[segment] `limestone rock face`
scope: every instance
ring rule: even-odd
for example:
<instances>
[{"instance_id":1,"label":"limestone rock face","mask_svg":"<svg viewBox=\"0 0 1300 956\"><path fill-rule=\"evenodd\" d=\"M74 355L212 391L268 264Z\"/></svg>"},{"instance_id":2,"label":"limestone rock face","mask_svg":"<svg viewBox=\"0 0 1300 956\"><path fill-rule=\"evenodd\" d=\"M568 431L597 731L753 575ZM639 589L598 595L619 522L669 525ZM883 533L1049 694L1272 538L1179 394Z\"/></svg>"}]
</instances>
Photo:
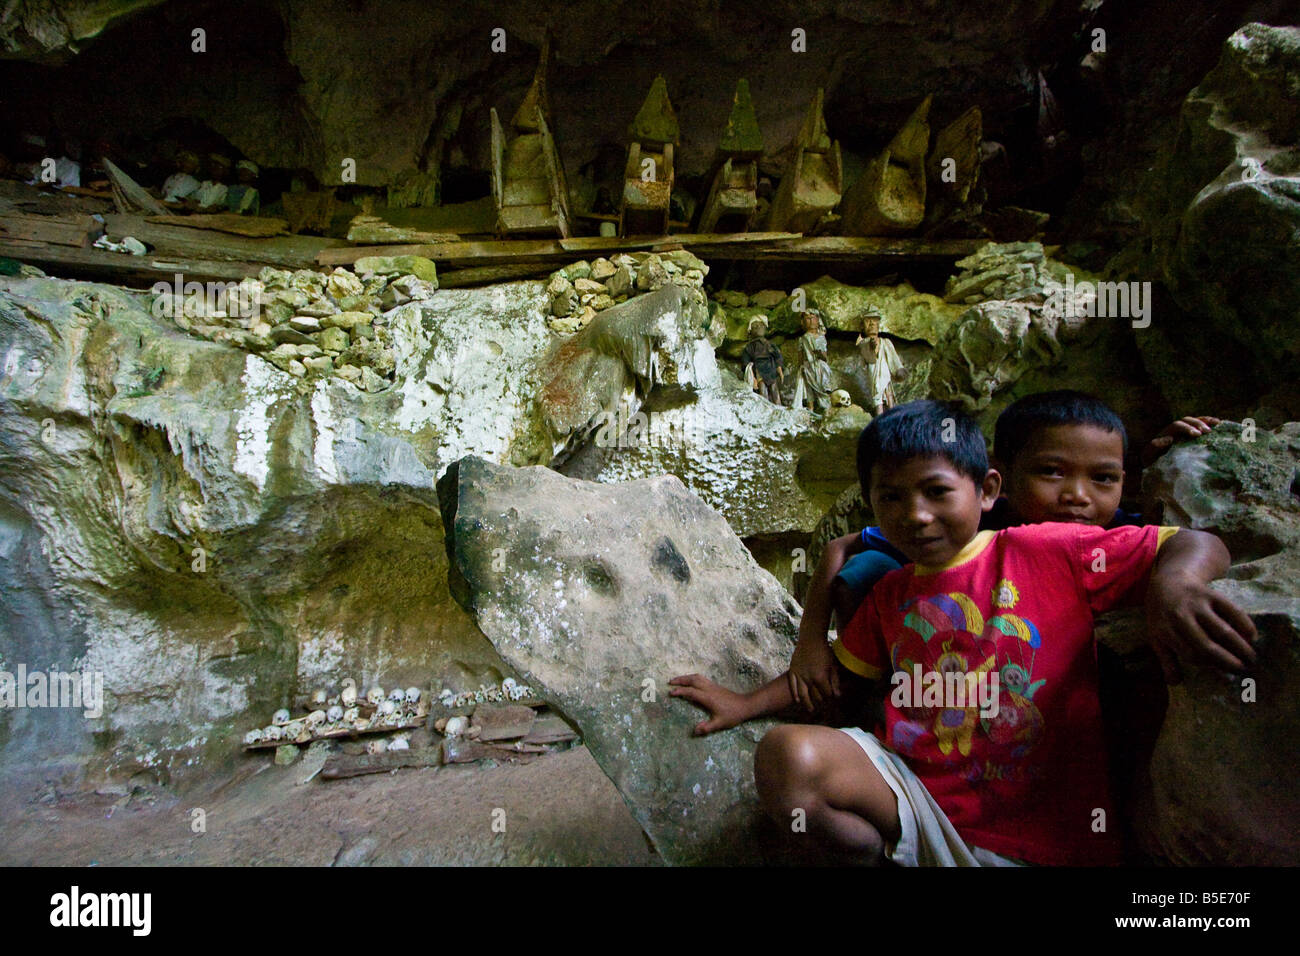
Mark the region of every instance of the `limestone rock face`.
<instances>
[{"instance_id":1,"label":"limestone rock face","mask_svg":"<svg viewBox=\"0 0 1300 956\"><path fill-rule=\"evenodd\" d=\"M438 293L437 299L388 312L389 329L400 346L394 386L370 395L337 378L300 380L239 347L201 339L150 313L148 297L108 287L41 278L0 281L0 606L0 652L7 669L84 669L103 673L104 711L94 720L65 709L4 710L0 758L31 764L54 754L88 754L98 768L163 772L231 752L236 739L303 688L350 675L364 682L422 684L438 677L460 684L503 666L447 594L433 481L449 462L467 452L520 463L551 459L552 450L534 413L534 395L521 389L551 337L544 324L540 283Z\"/></svg>"},{"instance_id":2,"label":"limestone rock face","mask_svg":"<svg viewBox=\"0 0 1300 956\"><path fill-rule=\"evenodd\" d=\"M701 713L685 701L667 696L669 678L696 671L729 687L750 689L770 680L787 665L797 633L798 606L755 561L721 516L670 476L610 486L576 481L542 468L513 469L466 457L438 484L455 583L485 634L509 664L580 728L585 743L663 856L674 864L754 863L759 859L753 828L759 816L753 782L753 751L771 722L756 722L702 738L691 736Z\"/></svg>"},{"instance_id":3,"label":"limestone rock face","mask_svg":"<svg viewBox=\"0 0 1300 956\"><path fill-rule=\"evenodd\" d=\"M1294 824L1300 812L1300 797L1294 784L1294 741L1300 729L1300 556L1300 422L1251 436L1235 423L1224 423L1199 442L1178 445L1144 473L1144 494L1149 500L1148 513L1158 504L1164 507L1163 522L1212 531L1227 543L1235 561L1227 579L1213 585L1249 613L1259 632L1257 665L1249 675L1228 676L1209 669L1184 670L1184 683L1170 688L1168 710L1151 762L1153 813L1140 830L1148 852L1170 863L1202 865L1300 865L1300 832ZM1242 680L1247 676L1255 681L1249 690Z\"/></svg>"},{"instance_id":4,"label":"limestone rock face","mask_svg":"<svg viewBox=\"0 0 1300 956\"><path fill-rule=\"evenodd\" d=\"M1222 379L1226 400L1244 409L1270 389L1285 388L1294 405L1293 371L1300 352L1300 335L1293 317L1300 294L1296 236L1300 220L1300 27L1270 27L1254 22L1237 31L1224 44L1220 62L1185 99L1175 139L1151 179L1152 258L1178 306L1196 325L1196 335L1162 322L1137 340L1152 375L1180 409L1186 407L1187 383L1211 374Z\"/></svg>"}]
</instances>

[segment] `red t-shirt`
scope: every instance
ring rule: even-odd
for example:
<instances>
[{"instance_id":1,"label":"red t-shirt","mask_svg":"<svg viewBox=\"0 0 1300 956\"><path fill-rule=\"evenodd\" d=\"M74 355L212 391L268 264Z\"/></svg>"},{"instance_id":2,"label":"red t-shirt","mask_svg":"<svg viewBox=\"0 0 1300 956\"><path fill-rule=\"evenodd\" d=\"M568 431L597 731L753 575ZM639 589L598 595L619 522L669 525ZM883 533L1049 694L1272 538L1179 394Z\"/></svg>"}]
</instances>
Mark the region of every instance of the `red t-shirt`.
<instances>
[{"instance_id":1,"label":"red t-shirt","mask_svg":"<svg viewBox=\"0 0 1300 956\"><path fill-rule=\"evenodd\" d=\"M908 565L881 578L833 648L844 667L872 680L889 674L894 684L886 700L885 745L904 758L968 844L1042 864L1106 864L1120 862L1119 827L1111 804L1099 701L1093 615L1142 596L1159 546L1177 529L1152 526L1105 529L1086 524L1047 523L979 533L943 568ZM941 682L926 673L963 673L963 692L982 681L986 696L956 697L956 679L950 680L948 697L924 695Z\"/></svg>"}]
</instances>

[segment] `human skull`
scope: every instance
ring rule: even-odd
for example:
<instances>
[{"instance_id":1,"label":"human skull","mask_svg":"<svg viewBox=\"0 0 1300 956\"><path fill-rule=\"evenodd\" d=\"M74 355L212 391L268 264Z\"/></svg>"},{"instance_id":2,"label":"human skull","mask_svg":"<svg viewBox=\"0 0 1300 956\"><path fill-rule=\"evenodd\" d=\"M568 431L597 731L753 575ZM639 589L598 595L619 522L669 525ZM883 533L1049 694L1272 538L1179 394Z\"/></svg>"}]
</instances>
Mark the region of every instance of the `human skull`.
<instances>
[{"instance_id":1,"label":"human skull","mask_svg":"<svg viewBox=\"0 0 1300 956\"><path fill-rule=\"evenodd\" d=\"M444 687L440 692L438 698L439 702L445 706L452 707L456 696L450 688Z\"/></svg>"},{"instance_id":2,"label":"human skull","mask_svg":"<svg viewBox=\"0 0 1300 956\"><path fill-rule=\"evenodd\" d=\"M343 685L340 697L343 706L348 707L354 706L357 700L357 691L355 682L352 678L348 678L343 681Z\"/></svg>"},{"instance_id":3,"label":"human skull","mask_svg":"<svg viewBox=\"0 0 1300 956\"><path fill-rule=\"evenodd\" d=\"M259 729L255 729L249 731L244 738L244 743L247 745L253 745L261 742L263 738L263 732Z\"/></svg>"},{"instance_id":4,"label":"human skull","mask_svg":"<svg viewBox=\"0 0 1300 956\"><path fill-rule=\"evenodd\" d=\"M295 739L305 729L305 725L300 719L286 724L283 728L284 738L290 740Z\"/></svg>"},{"instance_id":5,"label":"human skull","mask_svg":"<svg viewBox=\"0 0 1300 956\"><path fill-rule=\"evenodd\" d=\"M295 742L300 743L304 743L310 741L313 737L315 732L313 728L304 724L298 733L294 738Z\"/></svg>"},{"instance_id":6,"label":"human skull","mask_svg":"<svg viewBox=\"0 0 1300 956\"><path fill-rule=\"evenodd\" d=\"M331 723L337 723L343 719L344 711L342 707L336 704L330 707L326 714L327 720Z\"/></svg>"},{"instance_id":7,"label":"human skull","mask_svg":"<svg viewBox=\"0 0 1300 956\"><path fill-rule=\"evenodd\" d=\"M501 682L501 689L508 697L512 690L517 686L517 682L513 678L507 677Z\"/></svg>"},{"instance_id":8,"label":"human skull","mask_svg":"<svg viewBox=\"0 0 1300 956\"><path fill-rule=\"evenodd\" d=\"M399 687L390 691L387 699L395 703L402 703L405 699L405 692Z\"/></svg>"},{"instance_id":9,"label":"human skull","mask_svg":"<svg viewBox=\"0 0 1300 956\"><path fill-rule=\"evenodd\" d=\"M273 724L280 725L287 724L290 720L290 713L288 709L280 708L282 709L277 710L273 716Z\"/></svg>"},{"instance_id":10,"label":"human skull","mask_svg":"<svg viewBox=\"0 0 1300 956\"><path fill-rule=\"evenodd\" d=\"M404 736L397 736L388 743L387 749L389 752L398 751L407 751L410 749L408 739Z\"/></svg>"},{"instance_id":11,"label":"human skull","mask_svg":"<svg viewBox=\"0 0 1300 956\"><path fill-rule=\"evenodd\" d=\"M319 708L325 705L328 696L325 688L317 688L311 696L311 702L314 708Z\"/></svg>"},{"instance_id":12,"label":"human skull","mask_svg":"<svg viewBox=\"0 0 1300 956\"><path fill-rule=\"evenodd\" d=\"M407 688L405 692L405 700L408 705L413 706L417 705L420 699L421 695L419 688L413 686Z\"/></svg>"},{"instance_id":13,"label":"human skull","mask_svg":"<svg viewBox=\"0 0 1300 956\"><path fill-rule=\"evenodd\" d=\"M467 730L469 723L466 717L460 716L456 716L449 719L446 724L444 732L447 737L456 737L461 735Z\"/></svg>"},{"instance_id":14,"label":"human skull","mask_svg":"<svg viewBox=\"0 0 1300 956\"><path fill-rule=\"evenodd\" d=\"M360 715L358 707L353 706L343 711L342 718L345 723L353 723L357 721Z\"/></svg>"},{"instance_id":15,"label":"human skull","mask_svg":"<svg viewBox=\"0 0 1300 956\"><path fill-rule=\"evenodd\" d=\"M284 731L280 726L272 725L263 730L263 739L269 742L275 742L283 739Z\"/></svg>"},{"instance_id":16,"label":"human skull","mask_svg":"<svg viewBox=\"0 0 1300 956\"><path fill-rule=\"evenodd\" d=\"M305 726L313 729L324 723L327 718L326 711L318 709L309 713L305 719Z\"/></svg>"},{"instance_id":17,"label":"human skull","mask_svg":"<svg viewBox=\"0 0 1300 956\"><path fill-rule=\"evenodd\" d=\"M852 400L850 395L845 389L835 389L830 396L830 402L833 407L846 407L852 404Z\"/></svg>"},{"instance_id":18,"label":"human skull","mask_svg":"<svg viewBox=\"0 0 1300 956\"><path fill-rule=\"evenodd\" d=\"M368 754L383 754L387 749L387 741L382 738L367 742L366 749Z\"/></svg>"},{"instance_id":19,"label":"human skull","mask_svg":"<svg viewBox=\"0 0 1300 956\"><path fill-rule=\"evenodd\" d=\"M377 706L385 699L384 690L378 686L374 686L367 692L366 697L367 701Z\"/></svg>"},{"instance_id":20,"label":"human skull","mask_svg":"<svg viewBox=\"0 0 1300 956\"><path fill-rule=\"evenodd\" d=\"M384 700L379 706L379 712L384 715L387 716L395 713L397 706L393 700Z\"/></svg>"}]
</instances>

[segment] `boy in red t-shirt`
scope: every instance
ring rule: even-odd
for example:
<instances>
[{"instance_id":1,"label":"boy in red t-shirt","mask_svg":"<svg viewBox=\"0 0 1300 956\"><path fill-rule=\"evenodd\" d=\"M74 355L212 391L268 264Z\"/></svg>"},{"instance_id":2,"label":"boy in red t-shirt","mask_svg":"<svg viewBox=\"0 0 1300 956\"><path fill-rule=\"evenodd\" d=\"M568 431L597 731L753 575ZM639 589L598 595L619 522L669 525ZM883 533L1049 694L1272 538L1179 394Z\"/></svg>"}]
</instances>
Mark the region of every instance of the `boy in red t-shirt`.
<instances>
[{"instance_id":1,"label":"boy in red t-shirt","mask_svg":"<svg viewBox=\"0 0 1300 956\"><path fill-rule=\"evenodd\" d=\"M785 725L767 733L756 752L756 781L765 811L783 827L812 835L824 848L860 858L880 853L906 864L1111 863L1119 860L1102 739L1092 615L1145 595L1157 653L1206 660L1237 671L1253 660L1254 627L1240 610L1205 586L1228 568L1228 553L1217 537L1187 529L1128 527L1107 530L1081 523L1055 523L981 532L978 521L998 497L1000 477L989 469L982 437L972 420L954 408L924 400L893 409L873 421L859 441L858 472L885 537L913 563L881 578L834 648L844 672L873 680L887 677L884 741L855 728ZM779 680L746 697L750 717L785 710L795 701L786 681ZM1170 626L1170 620L1197 622L1195 626Z\"/></svg>"}]
</instances>

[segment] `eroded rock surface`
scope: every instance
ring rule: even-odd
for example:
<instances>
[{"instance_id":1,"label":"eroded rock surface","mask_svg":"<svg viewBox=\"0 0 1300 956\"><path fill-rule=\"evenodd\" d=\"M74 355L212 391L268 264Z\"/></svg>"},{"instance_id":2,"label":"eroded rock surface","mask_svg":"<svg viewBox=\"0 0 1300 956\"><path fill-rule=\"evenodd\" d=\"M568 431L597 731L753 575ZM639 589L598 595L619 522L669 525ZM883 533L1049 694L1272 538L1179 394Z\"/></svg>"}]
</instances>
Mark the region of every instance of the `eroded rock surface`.
<instances>
[{"instance_id":1,"label":"eroded rock surface","mask_svg":"<svg viewBox=\"0 0 1300 956\"><path fill-rule=\"evenodd\" d=\"M573 480L542 468L513 469L466 457L439 484L456 590L473 610L482 630L507 662L580 728L584 741L667 862L683 864L753 863L759 859L754 830L758 815L752 772L754 747L772 722L760 721L698 739L691 732L701 715L690 703L667 696L669 678L695 671L732 688L750 689L769 680L786 667L797 633L798 606L754 560L720 515L670 476L610 486Z\"/></svg>"}]
</instances>

